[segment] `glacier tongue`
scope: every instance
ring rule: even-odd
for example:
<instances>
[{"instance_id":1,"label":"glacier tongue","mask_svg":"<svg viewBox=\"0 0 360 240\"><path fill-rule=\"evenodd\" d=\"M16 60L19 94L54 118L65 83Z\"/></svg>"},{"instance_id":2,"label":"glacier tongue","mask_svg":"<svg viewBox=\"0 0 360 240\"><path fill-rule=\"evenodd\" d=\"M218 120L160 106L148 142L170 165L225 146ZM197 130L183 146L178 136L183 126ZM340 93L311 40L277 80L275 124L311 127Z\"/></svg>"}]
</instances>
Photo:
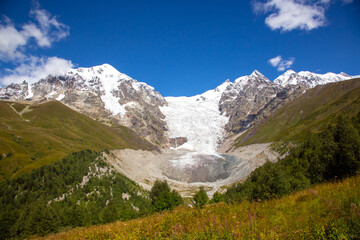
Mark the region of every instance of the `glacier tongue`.
<instances>
[{"instance_id":1,"label":"glacier tongue","mask_svg":"<svg viewBox=\"0 0 360 240\"><path fill-rule=\"evenodd\" d=\"M170 138L181 137L185 137L189 140L184 144L178 147L178 149L186 149L206 154L215 154L219 143L223 137L223 127L228 121L228 117L221 115L219 108L219 102L222 94L226 87L226 85L231 83L225 83L219 88L208 91L202 94L191 97L167 97L165 98L169 105L159 108L165 116L165 121L167 122L169 130L168 133Z\"/></svg>"}]
</instances>

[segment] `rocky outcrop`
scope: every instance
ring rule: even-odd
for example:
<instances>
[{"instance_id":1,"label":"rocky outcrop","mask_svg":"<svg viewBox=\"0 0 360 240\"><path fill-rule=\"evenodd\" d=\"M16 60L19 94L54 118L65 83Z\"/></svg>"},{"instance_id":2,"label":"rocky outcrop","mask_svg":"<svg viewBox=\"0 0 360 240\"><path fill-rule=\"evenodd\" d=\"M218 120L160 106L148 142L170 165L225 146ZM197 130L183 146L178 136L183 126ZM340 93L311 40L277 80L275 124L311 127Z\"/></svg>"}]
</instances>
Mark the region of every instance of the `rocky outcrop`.
<instances>
[{"instance_id":1,"label":"rocky outcrop","mask_svg":"<svg viewBox=\"0 0 360 240\"><path fill-rule=\"evenodd\" d=\"M17 84L13 83L4 88L0 88L0 99L10 100L11 99L19 100L20 99L28 99L29 95L28 93L29 91L29 84L24 80L22 84Z\"/></svg>"},{"instance_id":2,"label":"rocky outcrop","mask_svg":"<svg viewBox=\"0 0 360 240\"><path fill-rule=\"evenodd\" d=\"M170 147L175 148L176 148L182 145L188 141L189 140L185 137L174 137L176 138L171 138L169 139Z\"/></svg>"}]
</instances>

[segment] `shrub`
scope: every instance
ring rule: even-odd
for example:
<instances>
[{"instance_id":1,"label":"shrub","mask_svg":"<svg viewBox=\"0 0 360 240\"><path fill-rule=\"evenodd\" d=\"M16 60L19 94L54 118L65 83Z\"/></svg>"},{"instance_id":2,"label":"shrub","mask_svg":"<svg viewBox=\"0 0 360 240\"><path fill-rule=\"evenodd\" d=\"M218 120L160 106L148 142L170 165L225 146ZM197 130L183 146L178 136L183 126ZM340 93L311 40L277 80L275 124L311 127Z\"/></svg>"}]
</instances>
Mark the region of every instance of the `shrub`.
<instances>
[{"instance_id":1,"label":"shrub","mask_svg":"<svg viewBox=\"0 0 360 240\"><path fill-rule=\"evenodd\" d=\"M152 204L156 211L171 210L177 206L183 203L183 201L181 197L175 190L171 190L167 182L168 181L161 181L157 180L152 188L150 193L150 197Z\"/></svg>"},{"instance_id":2,"label":"shrub","mask_svg":"<svg viewBox=\"0 0 360 240\"><path fill-rule=\"evenodd\" d=\"M193 202L196 207L203 208L204 205L208 203L209 199L207 195L205 189L204 191L204 187L200 187L199 191L195 194L193 198Z\"/></svg>"}]
</instances>

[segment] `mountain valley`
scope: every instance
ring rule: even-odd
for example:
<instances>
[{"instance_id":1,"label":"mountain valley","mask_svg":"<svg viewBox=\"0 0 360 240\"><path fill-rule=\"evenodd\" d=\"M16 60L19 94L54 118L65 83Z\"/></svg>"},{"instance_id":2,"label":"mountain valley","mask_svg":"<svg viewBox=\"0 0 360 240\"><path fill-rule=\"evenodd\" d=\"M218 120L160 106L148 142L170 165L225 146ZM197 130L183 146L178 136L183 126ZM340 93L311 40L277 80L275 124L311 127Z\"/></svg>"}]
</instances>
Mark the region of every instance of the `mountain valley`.
<instances>
[{"instance_id":1,"label":"mountain valley","mask_svg":"<svg viewBox=\"0 0 360 240\"><path fill-rule=\"evenodd\" d=\"M360 119L360 79L346 74L321 74L287 71L272 82L256 70L248 76L241 77L232 82L228 80L212 90L192 97L164 97L152 87L119 72L108 64L94 67L74 69L60 76L49 76L34 83L13 84L0 89L0 186L1 230L3 234L0 239L25 238L37 234L41 236L75 227L96 225L142 217L155 213L153 190L156 184L163 180L169 187L168 194L181 194L180 200L168 200L174 205L163 209L171 209L179 204L195 206L193 197L202 188L206 197L212 197L211 203L218 203L217 197L227 202L248 201L260 201L289 194L338 175L349 176L356 175L359 138L358 124ZM347 161L337 163L339 154ZM328 151L329 146L337 151Z\"/></svg>"}]
</instances>

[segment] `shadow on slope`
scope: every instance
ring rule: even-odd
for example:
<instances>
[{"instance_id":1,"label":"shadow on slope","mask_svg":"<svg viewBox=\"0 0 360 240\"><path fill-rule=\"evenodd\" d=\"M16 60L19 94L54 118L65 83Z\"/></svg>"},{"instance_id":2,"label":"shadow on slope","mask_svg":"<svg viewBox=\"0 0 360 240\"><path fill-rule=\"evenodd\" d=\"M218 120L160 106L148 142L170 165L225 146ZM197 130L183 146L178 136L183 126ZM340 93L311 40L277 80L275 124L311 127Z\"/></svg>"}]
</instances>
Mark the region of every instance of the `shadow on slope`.
<instances>
[{"instance_id":1,"label":"shadow on slope","mask_svg":"<svg viewBox=\"0 0 360 240\"><path fill-rule=\"evenodd\" d=\"M136 133L126 127L118 126L106 126L79 113L67 107L59 102L55 101L31 105L27 103L17 103L0 101L0 112L2 113L0 117L0 180L8 179L30 171L60 159L73 152L86 149L91 149L99 151L106 149L125 148L153 150L155 147L145 140L136 135Z\"/></svg>"}]
</instances>

